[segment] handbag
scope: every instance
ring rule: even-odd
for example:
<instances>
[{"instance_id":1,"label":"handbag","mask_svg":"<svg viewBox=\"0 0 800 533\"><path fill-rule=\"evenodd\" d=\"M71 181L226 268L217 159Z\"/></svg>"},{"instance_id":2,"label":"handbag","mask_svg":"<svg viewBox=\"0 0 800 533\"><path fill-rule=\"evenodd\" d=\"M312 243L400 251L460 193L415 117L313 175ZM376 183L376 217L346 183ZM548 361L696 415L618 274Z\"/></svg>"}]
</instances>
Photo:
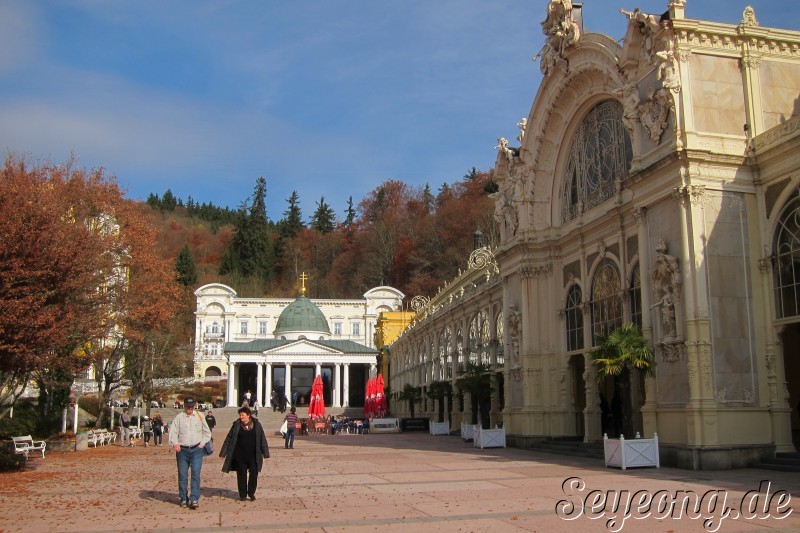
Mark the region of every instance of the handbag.
<instances>
[{"instance_id":1,"label":"handbag","mask_svg":"<svg viewBox=\"0 0 800 533\"><path fill-rule=\"evenodd\" d=\"M284 435L286 434L288 430L288 426L287 421L284 421L280 428L280 433Z\"/></svg>"},{"instance_id":2,"label":"handbag","mask_svg":"<svg viewBox=\"0 0 800 533\"><path fill-rule=\"evenodd\" d=\"M213 444L213 440L208 440L205 444L203 448L203 452L205 456L213 455L214 451Z\"/></svg>"}]
</instances>

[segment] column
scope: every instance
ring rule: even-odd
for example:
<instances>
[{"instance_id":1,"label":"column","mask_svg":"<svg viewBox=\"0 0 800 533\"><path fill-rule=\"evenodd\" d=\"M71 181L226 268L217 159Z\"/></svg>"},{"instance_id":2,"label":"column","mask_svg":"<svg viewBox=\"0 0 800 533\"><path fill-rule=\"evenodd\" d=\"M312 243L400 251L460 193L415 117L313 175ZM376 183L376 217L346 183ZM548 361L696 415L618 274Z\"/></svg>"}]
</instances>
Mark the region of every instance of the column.
<instances>
[{"instance_id":1,"label":"column","mask_svg":"<svg viewBox=\"0 0 800 533\"><path fill-rule=\"evenodd\" d=\"M349 407L349 364L345 363L344 366L344 376L343 397L343 407Z\"/></svg>"},{"instance_id":2,"label":"column","mask_svg":"<svg viewBox=\"0 0 800 533\"><path fill-rule=\"evenodd\" d=\"M259 406L263 407L265 405L264 401L263 390L263 363L257 363L257 378L256 397L256 401L258 401Z\"/></svg>"},{"instance_id":3,"label":"column","mask_svg":"<svg viewBox=\"0 0 800 533\"><path fill-rule=\"evenodd\" d=\"M318 362L315 366L315 377L321 375L321 364L319 363Z\"/></svg>"},{"instance_id":4,"label":"column","mask_svg":"<svg viewBox=\"0 0 800 533\"><path fill-rule=\"evenodd\" d=\"M377 369L376 364L372 363L371 363L369 367L369 378L375 377Z\"/></svg>"},{"instance_id":5,"label":"column","mask_svg":"<svg viewBox=\"0 0 800 533\"><path fill-rule=\"evenodd\" d=\"M268 362L266 364L266 370L265 383L266 385L264 398L267 403L271 401L272 396L272 387L273 383L272 372L272 364ZM268 403L264 404L267 405L271 405Z\"/></svg>"},{"instance_id":6,"label":"column","mask_svg":"<svg viewBox=\"0 0 800 533\"><path fill-rule=\"evenodd\" d=\"M287 362L285 366L285 379L284 392L285 396L290 402L292 401L291 384L291 364Z\"/></svg>"},{"instance_id":7,"label":"column","mask_svg":"<svg viewBox=\"0 0 800 533\"><path fill-rule=\"evenodd\" d=\"M341 363L335 364L334 377L334 388L332 396L333 398L333 407L341 407L341 400L340 396L341 390L341 382L340 378L341 368Z\"/></svg>"},{"instance_id":8,"label":"column","mask_svg":"<svg viewBox=\"0 0 800 533\"><path fill-rule=\"evenodd\" d=\"M235 394L234 381L235 377L234 375L235 367L234 363L229 361L228 366L228 370L227 377L228 375L227 392L227 398L226 402L227 406L236 406L236 398Z\"/></svg>"}]
</instances>

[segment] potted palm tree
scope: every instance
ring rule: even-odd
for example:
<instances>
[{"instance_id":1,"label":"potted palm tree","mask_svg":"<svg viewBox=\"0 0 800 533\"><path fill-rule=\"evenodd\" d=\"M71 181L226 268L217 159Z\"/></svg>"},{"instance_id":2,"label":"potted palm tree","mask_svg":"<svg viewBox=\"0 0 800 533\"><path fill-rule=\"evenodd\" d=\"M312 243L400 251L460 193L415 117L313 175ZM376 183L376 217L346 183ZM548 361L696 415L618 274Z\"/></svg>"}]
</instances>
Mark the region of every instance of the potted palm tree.
<instances>
[{"instance_id":1,"label":"potted palm tree","mask_svg":"<svg viewBox=\"0 0 800 533\"><path fill-rule=\"evenodd\" d=\"M654 375L654 362L646 340L636 324L623 324L606 335L598 335L597 347L591 354L597 373L598 383L610 377L614 382L614 389L617 401L620 406L621 424L622 429L618 439L609 439L605 436L606 465L626 467L627 466L659 466L657 434L653 439L640 439L625 441L624 434L633 435L633 412L631 388L631 377L637 372L650 376ZM632 457L637 456L641 464L626 465L625 456Z\"/></svg>"},{"instance_id":2,"label":"potted palm tree","mask_svg":"<svg viewBox=\"0 0 800 533\"><path fill-rule=\"evenodd\" d=\"M438 415L437 422L430 423L430 431L432 435L443 434L449 434L449 421L445 421L445 398L450 398L452 394L452 386L450 382L439 380L430 383L427 390L427 394L430 399L438 402Z\"/></svg>"},{"instance_id":3,"label":"potted palm tree","mask_svg":"<svg viewBox=\"0 0 800 533\"><path fill-rule=\"evenodd\" d=\"M415 410L415 404L421 397L421 391L420 387L416 387L410 384L406 383L402 391L398 395L398 399L408 401L409 410L411 418L414 418Z\"/></svg>"}]
</instances>

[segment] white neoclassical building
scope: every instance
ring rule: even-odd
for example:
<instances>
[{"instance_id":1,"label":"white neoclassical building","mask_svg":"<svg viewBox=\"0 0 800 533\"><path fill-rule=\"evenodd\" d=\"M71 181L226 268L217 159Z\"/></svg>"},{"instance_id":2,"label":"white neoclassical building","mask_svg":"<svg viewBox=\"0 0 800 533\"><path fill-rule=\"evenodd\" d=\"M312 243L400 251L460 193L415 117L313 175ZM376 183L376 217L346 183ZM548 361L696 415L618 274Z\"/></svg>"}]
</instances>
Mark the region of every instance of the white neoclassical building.
<instances>
[{"instance_id":1,"label":"white neoclassical building","mask_svg":"<svg viewBox=\"0 0 800 533\"><path fill-rule=\"evenodd\" d=\"M317 375L322 375L326 405L336 407L363 406L366 381L375 371L378 353L374 345L375 324L380 313L401 310L404 295L393 287L381 286L367 291L362 299L310 299L302 294L297 299L279 298L240 298L232 288L215 282L194 291L197 299L194 366L196 376L228 376L227 405L237 405L248 390L263 405L268 405L274 391L294 404L302 405L308 402L312 382Z\"/></svg>"},{"instance_id":2,"label":"white neoclassical building","mask_svg":"<svg viewBox=\"0 0 800 533\"><path fill-rule=\"evenodd\" d=\"M491 423L503 423L510 443L522 447L553 438L600 442L604 432L619 432L612 421L618 382L598 381L591 354L600 336L627 322L637 324L656 355L655 377L632 380L634 429L649 437L658 432L662 463L697 469L742 467L800 446L800 32L762 27L753 9L747 7L736 25L689 19L692 0L669 0L663 12L621 11L620 39L584 31L591 21L577 2L551 0L542 21L544 46L536 57L544 77L527 117L519 122L518 146L500 138L494 176L499 186L495 210L502 241L492 252L497 269L475 264L426 303L415 322L391 347L392 389L398 391L407 383L423 386L435 380L455 380L464 361L486 362L498 376ZM469 419L469 401L453 407L453 425ZM406 402L396 402L394 409L402 412Z\"/></svg>"}]
</instances>

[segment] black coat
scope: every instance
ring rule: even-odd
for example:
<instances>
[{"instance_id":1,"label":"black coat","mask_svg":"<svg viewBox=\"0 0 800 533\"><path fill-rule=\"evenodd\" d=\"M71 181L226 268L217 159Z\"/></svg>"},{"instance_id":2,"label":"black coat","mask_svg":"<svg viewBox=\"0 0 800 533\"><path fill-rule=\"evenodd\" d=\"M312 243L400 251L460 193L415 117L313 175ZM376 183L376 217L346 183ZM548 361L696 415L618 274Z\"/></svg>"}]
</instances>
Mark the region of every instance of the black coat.
<instances>
[{"instance_id":1,"label":"black coat","mask_svg":"<svg viewBox=\"0 0 800 533\"><path fill-rule=\"evenodd\" d=\"M219 454L224 459L222 471L226 473L236 469L235 452L238 436L241 426L241 422L237 419L233 423L226 437ZM264 431L259 421L255 418L250 418L254 426L256 445L256 460L258 471L261 471L263 464L263 459L270 457L268 445Z\"/></svg>"}]
</instances>

